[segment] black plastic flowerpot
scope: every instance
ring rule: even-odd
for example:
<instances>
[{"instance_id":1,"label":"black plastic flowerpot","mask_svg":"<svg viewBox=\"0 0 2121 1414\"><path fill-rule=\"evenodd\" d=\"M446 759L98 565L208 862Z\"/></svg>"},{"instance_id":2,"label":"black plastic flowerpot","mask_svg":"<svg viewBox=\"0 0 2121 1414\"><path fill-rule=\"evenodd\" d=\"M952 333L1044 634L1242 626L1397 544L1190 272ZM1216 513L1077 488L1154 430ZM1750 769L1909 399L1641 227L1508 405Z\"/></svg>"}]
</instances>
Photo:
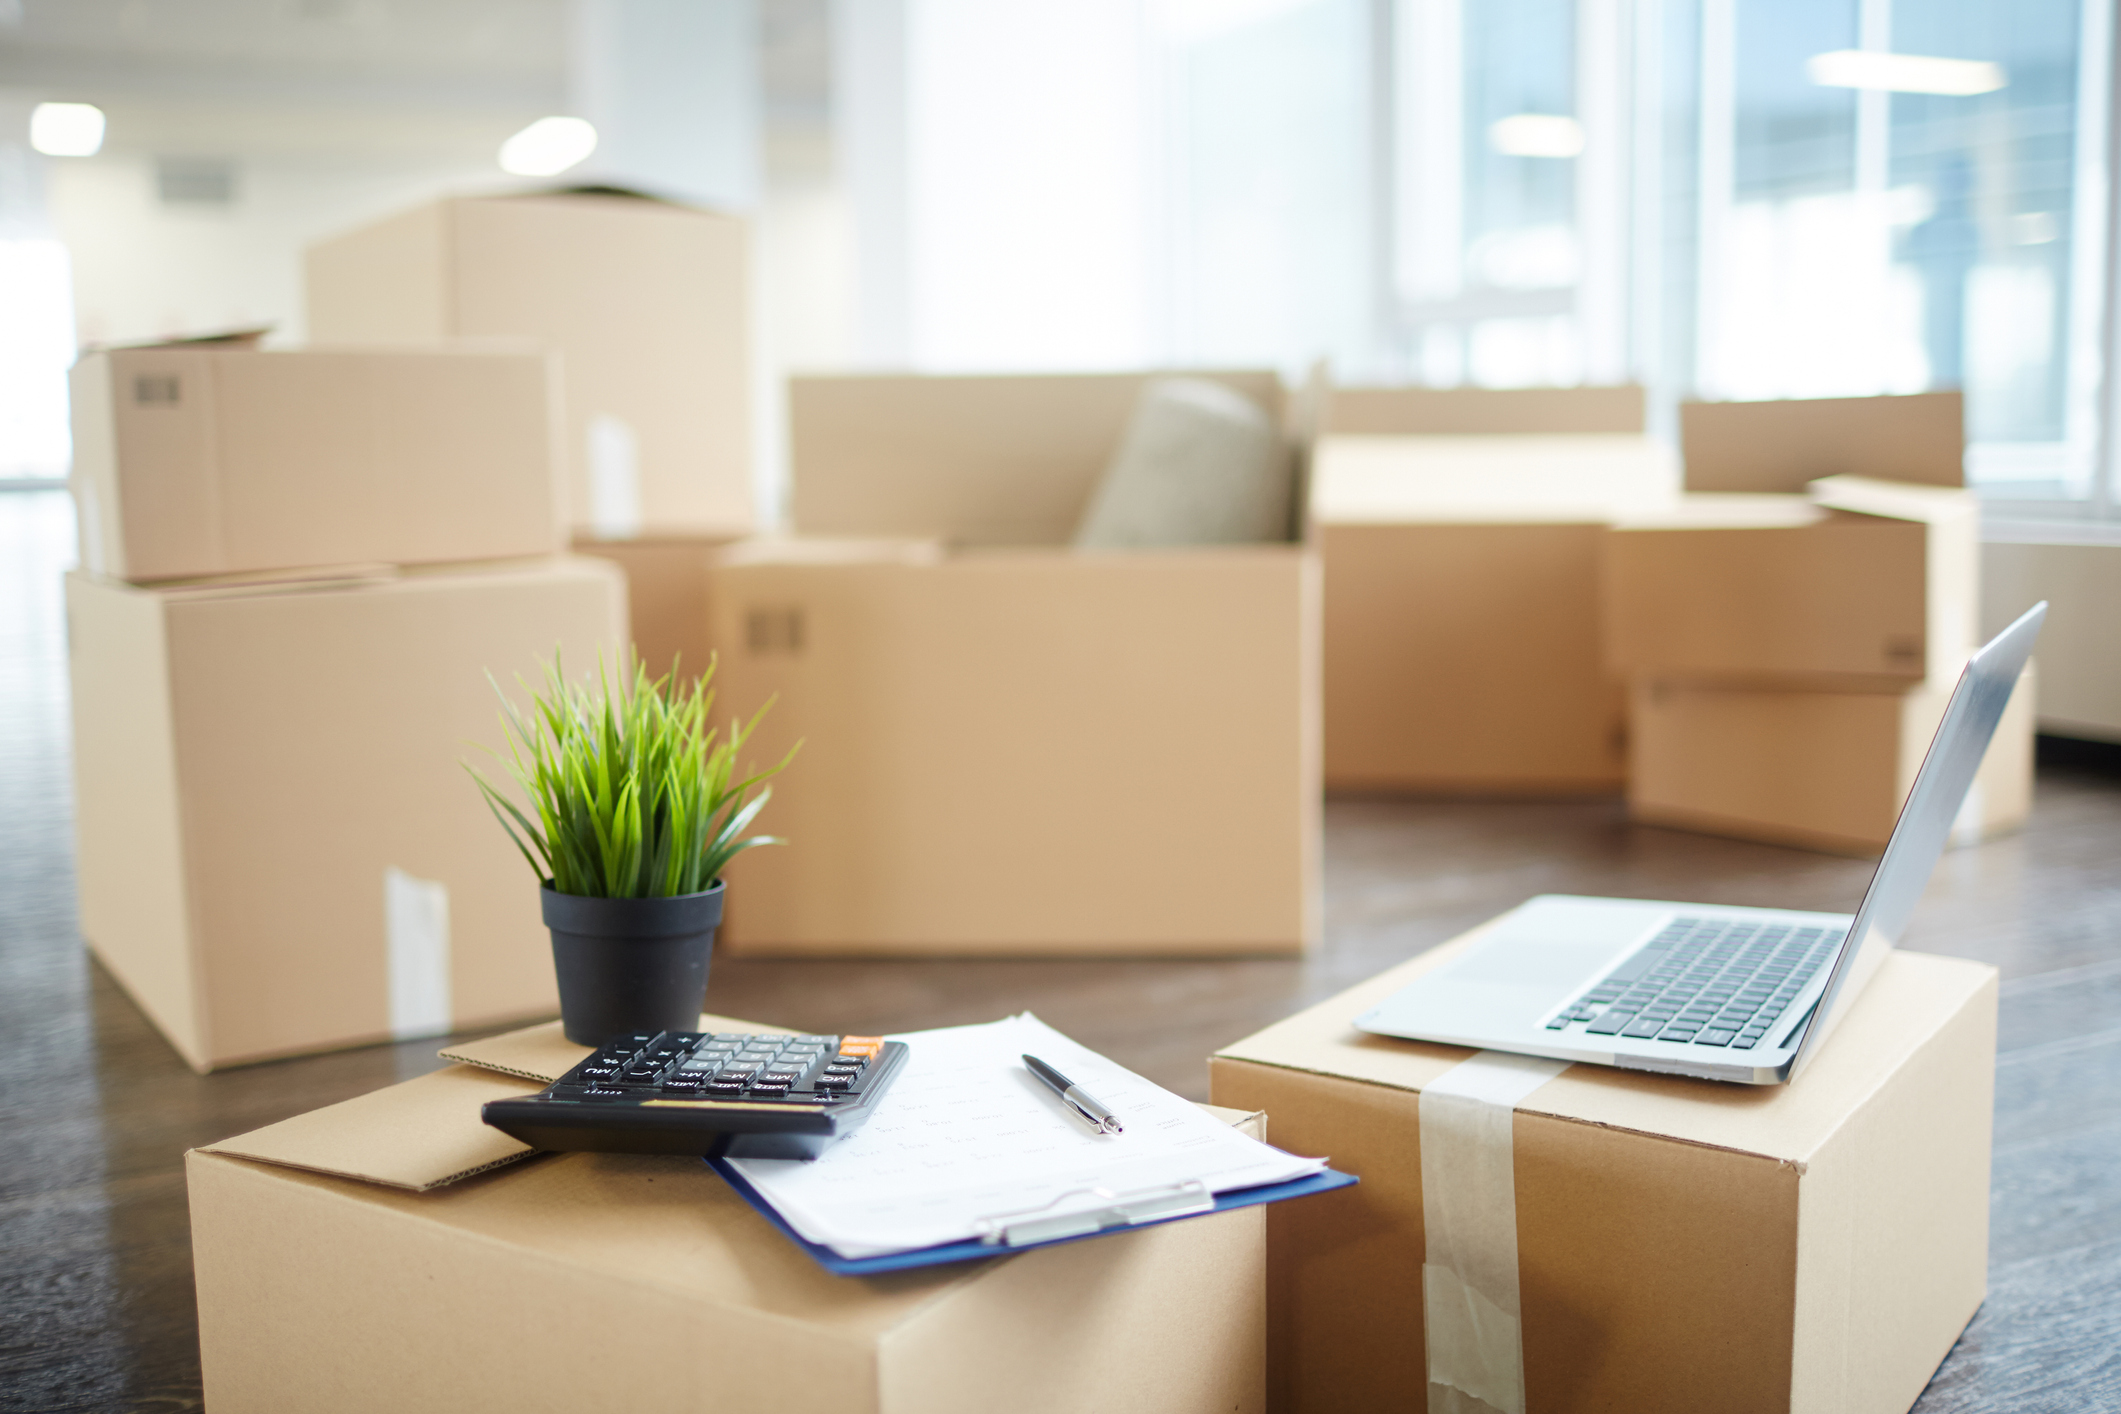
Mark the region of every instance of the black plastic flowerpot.
<instances>
[{"instance_id":1,"label":"black plastic flowerpot","mask_svg":"<svg viewBox=\"0 0 2121 1414\"><path fill-rule=\"evenodd\" d=\"M691 1031L702 1009L714 936L722 915L725 886L719 881L711 889L690 895L648 899L595 898L557 893L548 883L542 890L543 919L550 930L565 1036L572 1043L596 1046L615 1035L636 1031Z\"/></svg>"}]
</instances>

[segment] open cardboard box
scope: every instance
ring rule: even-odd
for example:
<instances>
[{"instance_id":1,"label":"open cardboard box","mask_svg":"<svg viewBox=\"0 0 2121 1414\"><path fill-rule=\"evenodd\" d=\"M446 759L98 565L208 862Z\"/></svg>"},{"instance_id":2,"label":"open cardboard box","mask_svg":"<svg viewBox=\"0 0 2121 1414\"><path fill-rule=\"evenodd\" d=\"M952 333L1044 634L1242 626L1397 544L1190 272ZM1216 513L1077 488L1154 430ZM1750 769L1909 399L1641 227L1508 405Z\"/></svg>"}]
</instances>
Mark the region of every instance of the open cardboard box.
<instances>
[{"instance_id":1,"label":"open cardboard box","mask_svg":"<svg viewBox=\"0 0 2121 1414\"><path fill-rule=\"evenodd\" d=\"M1297 952L1318 935L1317 561L1300 543L1083 553L1066 546L1149 374L1039 377L798 378L791 384L796 522L805 539L747 542L724 551L710 581L724 713L775 702L754 742L763 763L803 743L764 820L789 846L749 853L735 870L722 937L735 953L1138 954ZM1214 375L1282 417L1279 380L1262 373Z\"/></svg>"},{"instance_id":2,"label":"open cardboard box","mask_svg":"<svg viewBox=\"0 0 2121 1414\"><path fill-rule=\"evenodd\" d=\"M1758 1088L1578 1064L1520 1100L1509 1123L1517 1305L1522 1408L1541 1411L1899 1414L1912 1404L1984 1297L1997 986L1992 967L1903 951L1889 956L1816 1059L1792 1085ZM1210 1061L1215 1103L1272 1109L1277 1144L1326 1155L1361 1184L1302 1204L1277 1205L1269 1216L1269 1383L1272 1408L1323 1413L1400 1407L1473 1408L1461 1386L1432 1384L1424 1316L1424 1263L1434 1255L1424 1198L1421 1093L1473 1052L1358 1033L1351 1020L1473 943L1478 930L1223 1050Z\"/></svg>"},{"instance_id":3,"label":"open cardboard box","mask_svg":"<svg viewBox=\"0 0 2121 1414\"><path fill-rule=\"evenodd\" d=\"M501 747L495 682L537 677L556 649L584 669L618 647L625 614L624 582L612 566L583 559L144 589L78 572L67 577L81 930L92 950L194 1069L487 1025L558 1009L536 880L488 810L461 762L498 769L479 747Z\"/></svg>"},{"instance_id":4,"label":"open cardboard box","mask_svg":"<svg viewBox=\"0 0 2121 1414\"><path fill-rule=\"evenodd\" d=\"M1622 684L1601 662L1597 588L1603 527L1615 517L1670 498L1678 479L1668 452L1643 436L1643 390L1623 387L1557 390L1335 389L1312 473L1311 510L1324 568L1324 781L1329 788L1519 794L1611 792L1623 782L1625 701Z\"/></svg>"},{"instance_id":5,"label":"open cardboard box","mask_svg":"<svg viewBox=\"0 0 2121 1414\"><path fill-rule=\"evenodd\" d=\"M277 1411L771 1410L794 1414L981 1414L994 1409L1061 1414L1092 1408L1132 1414L1255 1414L1263 1408L1265 1209L1256 1207L972 1263L864 1278L828 1274L694 1158L576 1153L538 1156L477 1118L484 1100L534 1091L585 1056L548 1025L445 1051L462 1064L187 1154L205 1399L220 1414ZM702 1029L766 1031L754 1023L704 1016ZM1263 1137L1263 1115L1222 1115Z\"/></svg>"},{"instance_id":6,"label":"open cardboard box","mask_svg":"<svg viewBox=\"0 0 2121 1414\"><path fill-rule=\"evenodd\" d=\"M1975 646L1979 593L1979 512L1972 492L1958 488L1840 475L1811 481L1802 495L1691 494L1669 507L1623 521L1605 537L1606 666L1616 674L1678 679L1797 683L1846 691L1900 692L1947 677Z\"/></svg>"},{"instance_id":7,"label":"open cardboard box","mask_svg":"<svg viewBox=\"0 0 2121 1414\"><path fill-rule=\"evenodd\" d=\"M215 339L89 351L70 373L80 564L95 574L145 581L335 565L463 561L549 555L562 548L555 373L550 357L536 350L257 349L249 339Z\"/></svg>"},{"instance_id":8,"label":"open cardboard box","mask_svg":"<svg viewBox=\"0 0 2121 1414\"><path fill-rule=\"evenodd\" d=\"M310 337L348 343L398 343L498 336L535 338L562 356L566 429L562 441L573 530L605 537L742 534L754 526L749 240L742 219L641 196L604 191L449 197L319 243L304 256Z\"/></svg>"}]
</instances>

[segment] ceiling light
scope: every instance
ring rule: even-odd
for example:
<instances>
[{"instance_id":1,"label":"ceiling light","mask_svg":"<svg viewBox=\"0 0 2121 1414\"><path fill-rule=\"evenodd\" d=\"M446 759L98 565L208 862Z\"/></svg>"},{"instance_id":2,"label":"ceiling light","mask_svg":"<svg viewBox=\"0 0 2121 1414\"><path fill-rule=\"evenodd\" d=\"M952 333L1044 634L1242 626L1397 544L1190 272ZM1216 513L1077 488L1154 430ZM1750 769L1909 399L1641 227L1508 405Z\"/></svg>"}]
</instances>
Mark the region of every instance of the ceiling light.
<instances>
[{"instance_id":1,"label":"ceiling light","mask_svg":"<svg viewBox=\"0 0 2121 1414\"><path fill-rule=\"evenodd\" d=\"M588 157L597 146L597 134L592 124L578 117L552 116L539 119L509 138L499 149L499 166L508 173L525 176L552 176L573 167Z\"/></svg>"},{"instance_id":2,"label":"ceiling light","mask_svg":"<svg viewBox=\"0 0 2121 1414\"><path fill-rule=\"evenodd\" d=\"M1489 129L1490 144L1499 154L1522 157L1567 158L1581 154L1585 144L1583 130L1576 120L1567 116L1526 113L1509 116L1496 121Z\"/></svg>"},{"instance_id":3,"label":"ceiling light","mask_svg":"<svg viewBox=\"0 0 2121 1414\"><path fill-rule=\"evenodd\" d=\"M2008 84L2005 70L1994 62L1856 50L1843 50L1819 54L1807 60L1807 71L1815 85L1949 96L1968 96L2000 90Z\"/></svg>"},{"instance_id":4,"label":"ceiling light","mask_svg":"<svg viewBox=\"0 0 2121 1414\"><path fill-rule=\"evenodd\" d=\"M37 152L52 156L86 157L96 154L102 146L106 123L105 115L98 107L86 103L44 102L33 108L30 121L30 143Z\"/></svg>"}]
</instances>

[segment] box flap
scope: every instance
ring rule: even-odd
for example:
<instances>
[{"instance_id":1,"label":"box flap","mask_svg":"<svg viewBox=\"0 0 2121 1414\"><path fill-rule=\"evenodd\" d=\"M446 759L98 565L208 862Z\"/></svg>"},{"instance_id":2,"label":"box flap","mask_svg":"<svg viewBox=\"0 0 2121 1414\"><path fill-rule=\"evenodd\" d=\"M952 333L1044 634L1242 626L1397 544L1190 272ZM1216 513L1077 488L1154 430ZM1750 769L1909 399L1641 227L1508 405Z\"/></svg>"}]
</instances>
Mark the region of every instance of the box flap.
<instances>
[{"instance_id":1,"label":"box flap","mask_svg":"<svg viewBox=\"0 0 2121 1414\"><path fill-rule=\"evenodd\" d=\"M1318 442L1312 474L1311 509L1314 520L1329 523L1604 523L1621 515L1652 510L1671 502L1678 490L1677 463L1670 448L1645 436L1628 434L1417 436L1329 435Z\"/></svg>"},{"instance_id":2,"label":"box flap","mask_svg":"<svg viewBox=\"0 0 2121 1414\"><path fill-rule=\"evenodd\" d=\"M235 1156L423 1192L511 1162L533 1152L528 1146L479 1120L479 1108L485 1101L533 1093L537 1086L461 1065L285 1120L202 1148L205 1152Z\"/></svg>"},{"instance_id":3,"label":"box flap","mask_svg":"<svg viewBox=\"0 0 2121 1414\"><path fill-rule=\"evenodd\" d=\"M1841 475L1816 479L1806 487L1810 501L1827 509L1895 519L1932 523L1961 519L1978 514L1975 493L1961 488L1932 486L1849 475Z\"/></svg>"},{"instance_id":4,"label":"box flap","mask_svg":"<svg viewBox=\"0 0 2121 1414\"><path fill-rule=\"evenodd\" d=\"M1769 1157L1801 1165L1945 1021L1992 983L1995 970L1982 964L1907 952L1891 954L1821 1052L1795 1084L1753 1086L1631 1072L1594 1064L1574 1065L1518 1104L1521 1111ZM1466 1048L1397 1040L1356 1031L1351 1019L1476 943L1496 925L1492 922L1216 1053L1219 1060L1247 1061L1417 1091L1473 1053Z\"/></svg>"},{"instance_id":5,"label":"box flap","mask_svg":"<svg viewBox=\"0 0 2121 1414\"><path fill-rule=\"evenodd\" d=\"M1829 510L1805 496L1731 493L1685 494L1663 505L1631 512L1615 521L1616 530L1690 530L1784 528L1814 525L1829 518Z\"/></svg>"},{"instance_id":6,"label":"box flap","mask_svg":"<svg viewBox=\"0 0 2121 1414\"><path fill-rule=\"evenodd\" d=\"M711 552L715 563L729 565L774 564L818 565L855 564L935 564L947 557L943 542L932 539L871 539L816 537L788 538L763 537L730 543Z\"/></svg>"},{"instance_id":7,"label":"box flap","mask_svg":"<svg viewBox=\"0 0 2121 1414\"><path fill-rule=\"evenodd\" d=\"M1963 397L1958 391L1904 395L1722 402L1682 401L1678 417L1688 491L1795 493L1817 478L1851 472L1898 481L1957 487L1964 484Z\"/></svg>"},{"instance_id":8,"label":"box flap","mask_svg":"<svg viewBox=\"0 0 2121 1414\"><path fill-rule=\"evenodd\" d=\"M437 1053L441 1058L503 1074L550 1084L589 1055L593 1049L567 1041L557 1020L447 1047ZM710 1014L700 1015L699 1030L721 1032L770 1033L782 1028Z\"/></svg>"}]
</instances>

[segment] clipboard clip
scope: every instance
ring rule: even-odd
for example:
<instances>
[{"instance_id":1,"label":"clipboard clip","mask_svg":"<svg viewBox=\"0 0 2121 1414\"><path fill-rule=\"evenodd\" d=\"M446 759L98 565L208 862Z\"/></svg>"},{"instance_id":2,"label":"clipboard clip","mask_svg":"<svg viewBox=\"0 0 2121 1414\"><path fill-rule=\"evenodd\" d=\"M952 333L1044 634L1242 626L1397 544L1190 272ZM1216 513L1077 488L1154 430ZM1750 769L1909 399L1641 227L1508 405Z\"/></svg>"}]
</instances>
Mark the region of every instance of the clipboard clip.
<instances>
[{"instance_id":1,"label":"clipboard clip","mask_svg":"<svg viewBox=\"0 0 2121 1414\"><path fill-rule=\"evenodd\" d=\"M1021 1247L1104 1230L1213 1211L1216 1200L1203 1181L1191 1180L1175 1184L1121 1193L1101 1187L1070 1190L1035 1208L979 1219L974 1229L983 1245ZM1055 1213L1055 1208L1074 1199L1090 1199L1089 1204Z\"/></svg>"}]
</instances>

